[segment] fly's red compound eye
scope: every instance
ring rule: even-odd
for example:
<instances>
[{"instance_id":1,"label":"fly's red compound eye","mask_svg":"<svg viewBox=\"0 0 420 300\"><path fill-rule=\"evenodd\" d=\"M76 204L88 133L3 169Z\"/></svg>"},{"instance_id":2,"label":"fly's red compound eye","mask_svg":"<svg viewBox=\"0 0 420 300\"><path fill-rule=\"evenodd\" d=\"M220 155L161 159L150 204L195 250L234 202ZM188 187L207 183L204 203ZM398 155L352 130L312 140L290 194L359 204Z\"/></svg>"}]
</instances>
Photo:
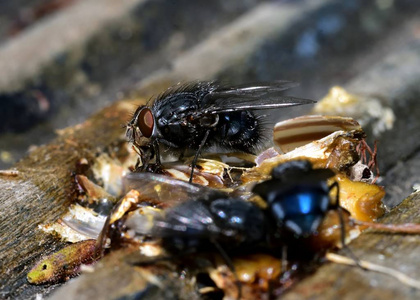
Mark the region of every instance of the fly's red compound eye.
<instances>
[{"instance_id":1,"label":"fly's red compound eye","mask_svg":"<svg viewBox=\"0 0 420 300\"><path fill-rule=\"evenodd\" d=\"M144 137L149 138L150 138L153 132L154 124L154 118L152 113L150 109L148 108L143 108L140 112L138 117L137 124L140 130Z\"/></svg>"}]
</instances>

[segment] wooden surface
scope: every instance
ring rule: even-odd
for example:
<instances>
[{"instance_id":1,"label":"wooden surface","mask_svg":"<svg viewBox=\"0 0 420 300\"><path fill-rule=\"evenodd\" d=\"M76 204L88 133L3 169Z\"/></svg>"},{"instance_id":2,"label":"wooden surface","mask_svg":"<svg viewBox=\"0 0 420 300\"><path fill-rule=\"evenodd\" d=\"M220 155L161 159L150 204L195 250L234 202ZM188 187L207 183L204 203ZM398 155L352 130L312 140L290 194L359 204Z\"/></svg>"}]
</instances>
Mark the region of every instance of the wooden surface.
<instances>
[{"instance_id":1,"label":"wooden surface","mask_svg":"<svg viewBox=\"0 0 420 300\"><path fill-rule=\"evenodd\" d=\"M39 230L38 225L54 221L66 211L71 199L74 184L72 175L76 170L77 162L82 158L86 158L91 164L98 153L101 153L124 139L124 131L122 125L126 122L135 106L131 103L117 103L112 106L100 112L84 123L74 127L63 130L57 138L50 144L38 147L14 167L20 172L17 177L0 176L0 188L1 192L0 201L0 289L1 293L0 298L26 298L36 293L45 294L55 287L38 287L29 285L26 280L26 274L37 259L44 254L48 254L63 246L59 240Z\"/></svg>"}]
</instances>

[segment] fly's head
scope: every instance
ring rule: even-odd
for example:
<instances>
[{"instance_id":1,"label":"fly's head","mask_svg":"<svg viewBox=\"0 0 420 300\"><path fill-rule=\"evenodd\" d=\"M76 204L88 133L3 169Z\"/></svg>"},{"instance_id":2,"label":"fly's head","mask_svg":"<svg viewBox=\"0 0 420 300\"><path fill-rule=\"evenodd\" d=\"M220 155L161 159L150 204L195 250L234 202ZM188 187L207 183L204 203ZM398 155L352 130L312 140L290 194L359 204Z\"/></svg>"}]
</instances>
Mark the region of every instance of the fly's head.
<instances>
[{"instance_id":1,"label":"fly's head","mask_svg":"<svg viewBox=\"0 0 420 300\"><path fill-rule=\"evenodd\" d=\"M133 117L127 125L126 128L126 136L129 142L134 144L135 146L140 147L144 145L149 143L152 138L154 134L155 128L155 119L152 110L146 106L139 106L133 116Z\"/></svg>"},{"instance_id":2,"label":"fly's head","mask_svg":"<svg viewBox=\"0 0 420 300\"><path fill-rule=\"evenodd\" d=\"M126 126L126 137L128 141L132 144L134 149L137 153L141 159L142 163L147 165L149 161L154 155L153 144L155 132L155 119L152 110L148 107L143 105L138 107L133 116Z\"/></svg>"}]
</instances>

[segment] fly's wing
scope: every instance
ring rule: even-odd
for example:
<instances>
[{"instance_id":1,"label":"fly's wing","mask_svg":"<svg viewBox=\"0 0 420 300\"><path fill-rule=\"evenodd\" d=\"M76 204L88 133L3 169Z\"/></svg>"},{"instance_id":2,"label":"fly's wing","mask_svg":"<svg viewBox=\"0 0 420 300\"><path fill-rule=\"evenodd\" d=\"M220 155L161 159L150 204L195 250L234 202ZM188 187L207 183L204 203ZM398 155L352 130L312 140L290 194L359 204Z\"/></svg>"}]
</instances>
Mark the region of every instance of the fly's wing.
<instances>
[{"instance_id":1,"label":"fly's wing","mask_svg":"<svg viewBox=\"0 0 420 300\"><path fill-rule=\"evenodd\" d=\"M175 208L187 203L195 203L199 199L205 201L219 197L227 197L225 193L202 186L193 185L180 180L173 179L169 177L152 173L130 173L124 177L123 182L124 189L126 196L119 201L114 207L98 239L98 245L103 248L105 245L106 239L109 235L110 225L119 219L129 211L133 210L133 204L130 194L136 195L135 207L141 203L154 204L159 205L159 207L168 209ZM142 213L140 214L133 214L128 217L125 225L134 230L139 234L148 235L159 237L160 235L154 233L154 225L163 220L159 214L155 215L148 213ZM132 190L138 191L133 193Z\"/></svg>"},{"instance_id":2,"label":"fly's wing","mask_svg":"<svg viewBox=\"0 0 420 300\"><path fill-rule=\"evenodd\" d=\"M204 201L201 200L197 201L189 201L169 209L165 212L165 217L155 221L151 234L156 237L161 237L161 238L178 236L186 236L190 238L209 237L217 235L220 231L214 222L214 217L210 209L209 203L212 201Z\"/></svg>"},{"instance_id":3,"label":"fly's wing","mask_svg":"<svg viewBox=\"0 0 420 300\"><path fill-rule=\"evenodd\" d=\"M130 173L124 177L123 184L125 193L131 190L136 190L140 193L140 197L144 202L148 201L170 207L189 200L202 199L208 199L217 195L225 195L225 193L207 187L190 184L186 182L165 176L152 173Z\"/></svg>"},{"instance_id":4,"label":"fly's wing","mask_svg":"<svg viewBox=\"0 0 420 300\"><path fill-rule=\"evenodd\" d=\"M154 222L152 231L152 235L156 237L167 238L173 242L180 237L192 242L200 240L208 241L215 240L230 247L243 242L255 243L262 240L266 232L265 216L261 208L247 201L237 198L220 198L216 197L211 199L186 202L167 210L164 217Z\"/></svg>"},{"instance_id":5,"label":"fly's wing","mask_svg":"<svg viewBox=\"0 0 420 300\"><path fill-rule=\"evenodd\" d=\"M314 100L279 95L279 93L287 89L297 86L299 84L289 81L276 81L272 82L263 82L246 85L230 86L218 86L204 97L202 101L202 111L206 114L236 111L243 110L258 110L278 108L292 106L315 103Z\"/></svg>"},{"instance_id":6,"label":"fly's wing","mask_svg":"<svg viewBox=\"0 0 420 300\"><path fill-rule=\"evenodd\" d=\"M260 82L243 84L241 85L227 86L220 85L216 87L215 91L221 93L226 93L237 94L239 90L243 94L251 94L257 92L280 92L292 88L299 86L299 84L295 82L283 80L277 80L279 81L274 81Z\"/></svg>"}]
</instances>

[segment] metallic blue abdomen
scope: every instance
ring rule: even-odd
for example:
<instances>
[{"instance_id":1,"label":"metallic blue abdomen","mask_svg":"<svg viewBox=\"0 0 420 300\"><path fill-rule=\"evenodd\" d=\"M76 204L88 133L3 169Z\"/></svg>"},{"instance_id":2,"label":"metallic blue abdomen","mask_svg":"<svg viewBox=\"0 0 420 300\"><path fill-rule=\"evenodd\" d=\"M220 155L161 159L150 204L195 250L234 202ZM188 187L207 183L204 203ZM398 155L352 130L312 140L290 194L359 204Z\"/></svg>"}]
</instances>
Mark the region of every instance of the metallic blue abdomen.
<instances>
[{"instance_id":1,"label":"metallic blue abdomen","mask_svg":"<svg viewBox=\"0 0 420 300\"><path fill-rule=\"evenodd\" d=\"M269 197L272 204L272 213L274 218L281 224L292 232L297 236L308 236L315 232L325 215L325 213L328 209L330 200L329 196L328 187L321 184L315 185L305 185L294 187L290 190L277 193L274 190Z\"/></svg>"}]
</instances>

